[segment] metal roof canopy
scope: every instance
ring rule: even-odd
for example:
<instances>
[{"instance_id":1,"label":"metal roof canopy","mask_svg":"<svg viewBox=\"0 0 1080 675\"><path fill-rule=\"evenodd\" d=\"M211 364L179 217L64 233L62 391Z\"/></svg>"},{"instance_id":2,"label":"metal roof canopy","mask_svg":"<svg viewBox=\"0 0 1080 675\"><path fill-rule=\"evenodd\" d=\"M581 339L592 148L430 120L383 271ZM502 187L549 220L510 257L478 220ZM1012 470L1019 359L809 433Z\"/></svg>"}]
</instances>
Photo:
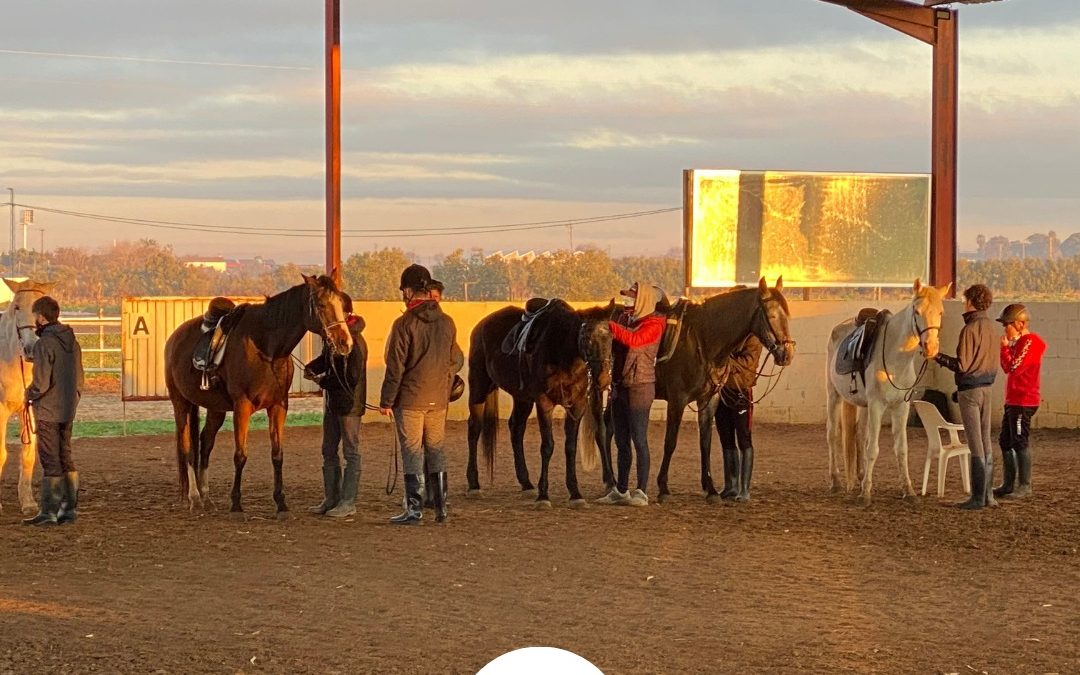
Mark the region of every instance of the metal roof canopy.
<instances>
[{"instance_id":1,"label":"metal roof canopy","mask_svg":"<svg viewBox=\"0 0 1080 675\"><path fill-rule=\"evenodd\" d=\"M957 237L956 218L958 81L958 14L956 10L929 7L902 0L821 0L846 8L930 45L933 49L931 163L931 211L929 256L930 282L935 285L954 284L951 294L955 295ZM945 0L927 0L927 4L946 4Z\"/></svg>"}]
</instances>

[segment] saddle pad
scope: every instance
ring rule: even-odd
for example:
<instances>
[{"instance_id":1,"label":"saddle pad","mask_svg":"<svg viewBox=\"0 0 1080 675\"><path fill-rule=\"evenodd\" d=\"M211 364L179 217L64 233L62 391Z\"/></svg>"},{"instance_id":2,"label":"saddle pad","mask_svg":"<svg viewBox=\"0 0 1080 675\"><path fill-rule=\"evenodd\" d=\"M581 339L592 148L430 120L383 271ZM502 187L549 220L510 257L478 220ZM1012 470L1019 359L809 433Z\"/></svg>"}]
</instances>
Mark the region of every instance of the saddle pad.
<instances>
[{"instance_id":1,"label":"saddle pad","mask_svg":"<svg viewBox=\"0 0 1080 675\"><path fill-rule=\"evenodd\" d=\"M837 374L842 375L863 371L872 352L878 330L892 315L891 311L884 309L879 311L863 309L856 318L857 327L851 334L842 340L837 349L835 369Z\"/></svg>"},{"instance_id":2,"label":"saddle pad","mask_svg":"<svg viewBox=\"0 0 1080 675\"><path fill-rule=\"evenodd\" d=\"M676 304L667 315L665 329L660 342L656 363L662 363L670 359L673 355L680 339L684 316L689 303L688 298L680 298Z\"/></svg>"},{"instance_id":3,"label":"saddle pad","mask_svg":"<svg viewBox=\"0 0 1080 675\"><path fill-rule=\"evenodd\" d=\"M555 299L544 300L533 298L526 303L526 310L520 322L513 327L504 338L501 347L502 352L507 355L526 353L532 328L536 319L553 306ZM544 302L541 305L538 301Z\"/></svg>"}]
</instances>

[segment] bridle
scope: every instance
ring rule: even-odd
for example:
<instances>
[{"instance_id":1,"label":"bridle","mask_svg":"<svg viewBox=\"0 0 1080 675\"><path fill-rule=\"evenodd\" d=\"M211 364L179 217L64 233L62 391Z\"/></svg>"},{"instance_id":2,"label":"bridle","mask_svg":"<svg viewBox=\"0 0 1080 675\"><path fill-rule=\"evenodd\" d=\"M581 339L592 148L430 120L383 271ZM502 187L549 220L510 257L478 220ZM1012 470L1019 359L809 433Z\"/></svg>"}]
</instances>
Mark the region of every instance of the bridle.
<instances>
[{"instance_id":1,"label":"bridle","mask_svg":"<svg viewBox=\"0 0 1080 675\"><path fill-rule=\"evenodd\" d=\"M36 324L19 324L17 321L17 313L12 312L15 314L16 324L16 334L24 353L26 352L25 342L23 340L23 331L28 330L36 332L37 328ZM44 297L45 291L38 289L25 289L18 292L30 292L37 293Z\"/></svg>"},{"instance_id":2,"label":"bridle","mask_svg":"<svg viewBox=\"0 0 1080 675\"><path fill-rule=\"evenodd\" d=\"M752 331L759 339L776 361L780 360L784 354L783 349L789 345L794 350L797 342L789 337L785 339L779 335L769 319L764 301L759 298L758 306L755 312L752 327ZM754 331L754 324L758 324L758 329ZM763 322L765 330L759 328Z\"/></svg>"},{"instance_id":3,"label":"bridle","mask_svg":"<svg viewBox=\"0 0 1080 675\"><path fill-rule=\"evenodd\" d=\"M896 385L888 370L885 355L887 340L888 321L885 321L882 331L882 345L881 354L882 368L887 380L894 389L905 392L904 400L909 402L913 398L915 389L926 371L929 362L925 357L912 385L906 388ZM914 309L914 300L911 306L912 311L911 334L917 338L921 353L925 356L928 350L924 338L932 329L940 332L940 324L936 326L928 325L920 330L918 323L919 313Z\"/></svg>"},{"instance_id":4,"label":"bridle","mask_svg":"<svg viewBox=\"0 0 1080 675\"><path fill-rule=\"evenodd\" d=\"M327 340L333 353L337 355L338 351L333 341L329 337L329 329L343 325L347 325L347 320L345 319L338 321L326 322L318 311L315 291L315 287L309 287L308 306L312 317L320 324L322 332L322 336Z\"/></svg>"},{"instance_id":5,"label":"bridle","mask_svg":"<svg viewBox=\"0 0 1080 675\"><path fill-rule=\"evenodd\" d=\"M594 385L593 366L600 364L599 370L607 371L610 377L613 360L610 356L606 359L598 355L593 348L588 330L590 321L586 320L581 323L578 331L577 344L579 354L583 357L587 365L587 396L593 389ZM600 330L607 330L606 326L602 326Z\"/></svg>"}]
</instances>

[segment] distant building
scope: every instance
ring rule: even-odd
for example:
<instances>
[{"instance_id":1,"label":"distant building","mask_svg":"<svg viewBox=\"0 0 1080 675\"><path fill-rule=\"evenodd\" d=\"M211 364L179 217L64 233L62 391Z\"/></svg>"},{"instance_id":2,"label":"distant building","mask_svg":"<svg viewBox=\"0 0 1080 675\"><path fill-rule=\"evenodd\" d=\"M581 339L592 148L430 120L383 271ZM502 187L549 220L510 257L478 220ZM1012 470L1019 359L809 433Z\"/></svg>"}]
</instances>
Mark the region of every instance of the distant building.
<instances>
[{"instance_id":1,"label":"distant building","mask_svg":"<svg viewBox=\"0 0 1080 675\"><path fill-rule=\"evenodd\" d=\"M198 258L186 258L181 261L186 267L201 268L208 268L223 273L227 271L227 262L225 258L211 257L200 257Z\"/></svg>"},{"instance_id":2,"label":"distant building","mask_svg":"<svg viewBox=\"0 0 1080 675\"><path fill-rule=\"evenodd\" d=\"M1003 236L995 236L988 239L983 235L978 235L976 242L978 248L974 255L974 260L990 260L1023 259L1031 258L1045 260L1055 260L1076 255L1069 252L1076 248L1080 253L1080 241L1075 233L1062 243L1057 237L1056 232L1051 231L1045 234L1035 233L1022 240L1011 240Z\"/></svg>"}]
</instances>

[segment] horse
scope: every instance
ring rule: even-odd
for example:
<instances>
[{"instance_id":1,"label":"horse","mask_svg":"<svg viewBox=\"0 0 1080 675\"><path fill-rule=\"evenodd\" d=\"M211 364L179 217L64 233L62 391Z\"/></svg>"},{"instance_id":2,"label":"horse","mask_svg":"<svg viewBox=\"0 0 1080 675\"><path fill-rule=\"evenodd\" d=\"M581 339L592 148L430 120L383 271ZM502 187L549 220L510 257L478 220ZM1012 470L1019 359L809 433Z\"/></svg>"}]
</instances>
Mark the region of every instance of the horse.
<instances>
[{"instance_id":1,"label":"horse","mask_svg":"<svg viewBox=\"0 0 1080 675\"><path fill-rule=\"evenodd\" d=\"M861 476L861 499L866 506L871 503L873 469L879 453L879 436L884 415L889 414L903 497L916 495L908 471L907 424L911 396L920 379L927 362L937 356L944 298L949 293L951 283L939 288L923 285L915 279L912 299L903 309L883 320L877 329L877 336L861 371L840 375L836 367L840 343L856 329L855 320L849 318L832 329L827 350L827 441L829 448L829 469L833 492L854 490L856 476ZM857 458L856 437L861 451ZM846 477L840 476L843 465ZM921 365L916 373L917 360Z\"/></svg>"},{"instance_id":2,"label":"horse","mask_svg":"<svg viewBox=\"0 0 1080 675\"><path fill-rule=\"evenodd\" d=\"M34 301L48 293L54 284L28 280L19 282L3 279L14 295L7 308L0 317L0 485L8 457L6 431L10 415L18 415L20 422L20 437L22 448L18 494L21 510L25 513L35 513L38 507L33 498L31 485L36 456L36 436L32 431L32 415L25 403L25 390L32 380L32 365L29 360L34 344L37 340L34 319L31 307Z\"/></svg>"},{"instance_id":3,"label":"horse","mask_svg":"<svg viewBox=\"0 0 1080 675\"><path fill-rule=\"evenodd\" d=\"M575 466L579 435L591 451L582 455L585 469L595 468L599 445L605 437L602 396L611 383L612 336L608 322L615 305L576 311L562 300L554 299L535 319L529 330L527 354L506 354L502 347L505 338L514 327L522 323L525 310L510 305L482 318L472 331L468 363L469 405L468 433L469 451L467 474L470 495L477 495L480 489L476 456L477 444L480 440L490 477L494 468L494 450L497 439L499 389L505 390L513 399L513 409L508 422L517 478L523 492L533 490L524 456L524 435L527 420L535 406L540 429L542 465L536 501L537 508L551 508L548 487L548 466L554 448L553 413L555 406L562 406L566 412L565 427L566 484L572 509L586 506L578 486Z\"/></svg>"},{"instance_id":4,"label":"horse","mask_svg":"<svg viewBox=\"0 0 1080 675\"><path fill-rule=\"evenodd\" d=\"M263 304L240 305L241 314L229 331L222 360L217 370L220 382L208 390L200 389L203 374L193 366L192 356L200 336L201 317L190 319L179 326L168 339L165 346L165 379L175 417L177 458L181 501L187 498L189 510L210 505L207 470L216 435L229 411L233 413L235 450L234 459L235 473L231 493L231 512L241 513L241 478L247 459L247 440L250 417L256 411L266 409L268 417L274 474L274 499L280 519L287 514L282 475L283 453L282 440L293 373L290 354L307 331L315 332L328 342L335 353L347 354L354 345L344 319L342 294L331 276L303 276L303 282L267 299ZM198 428L200 407L207 410L205 425L200 435Z\"/></svg>"},{"instance_id":5,"label":"horse","mask_svg":"<svg viewBox=\"0 0 1080 675\"><path fill-rule=\"evenodd\" d=\"M699 444L701 459L701 485L709 503L720 499L711 475L711 449L714 417L718 404L717 393L724 380L727 357L752 334L758 338L778 365L785 366L793 361L796 343L790 336L789 327L790 310L783 294L782 276L771 290L763 276L756 287L737 289L715 295L700 303L689 304L683 317L683 327L671 357L656 364L656 398L667 402L664 456L657 476L658 492L657 500L662 503L669 497L668 474L686 407L691 401L697 404ZM609 430L601 458L605 483L610 489L612 472Z\"/></svg>"}]
</instances>

